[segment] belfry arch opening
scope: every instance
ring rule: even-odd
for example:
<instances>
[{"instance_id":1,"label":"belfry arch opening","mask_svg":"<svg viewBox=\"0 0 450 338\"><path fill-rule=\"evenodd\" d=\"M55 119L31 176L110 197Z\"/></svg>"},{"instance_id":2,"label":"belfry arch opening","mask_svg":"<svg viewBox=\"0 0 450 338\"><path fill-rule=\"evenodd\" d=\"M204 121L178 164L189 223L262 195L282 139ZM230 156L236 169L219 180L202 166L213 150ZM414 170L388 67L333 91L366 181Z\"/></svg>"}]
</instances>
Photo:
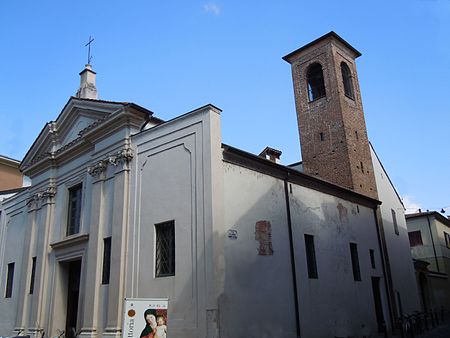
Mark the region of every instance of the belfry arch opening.
<instances>
[{"instance_id":1,"label":"belfry arch opening","mask_svg":"<svg viewBox=\"0 0 450 338\"><path fill-rule=\"evenodd\" d=\"M308 97L310 102L318 99L322 97L326 96L325 86L324 81L323 70L321 64L317 63L312 63L308 68L307 73L307 77Z\"/></svg>"},{"instance_id":2,"label":"belfry arch opening","mask_svg":"<svg viewBox=\"0 0 450 338\"><path fill-rule=\"evenodd\" d=\"M345 62L341 62L341 69L342 77L344 88L344 92L346 96L352 99L354 99L354 94L351 71L348 66Z\"/></svg>"}]
</instances>

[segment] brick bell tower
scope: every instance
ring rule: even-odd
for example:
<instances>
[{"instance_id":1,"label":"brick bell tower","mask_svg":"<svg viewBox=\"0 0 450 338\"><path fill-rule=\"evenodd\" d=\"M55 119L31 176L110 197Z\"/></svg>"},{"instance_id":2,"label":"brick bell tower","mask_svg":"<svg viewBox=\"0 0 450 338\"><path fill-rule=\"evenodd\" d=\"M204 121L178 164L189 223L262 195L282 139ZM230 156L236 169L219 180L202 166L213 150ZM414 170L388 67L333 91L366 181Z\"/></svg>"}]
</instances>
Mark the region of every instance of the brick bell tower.
<instances>
[{"instance_id":1,"label":"brick bell tower","mask_svg":"<svg viewBox=\"0 0 450 338\"><path fill-rule=\"evenodd\" d=\"M330 32L282 58L291 64L296 108L300 137L303 166L305 173L315 176L373 198L378 198L363 110L356 68L355 59L362 54L354 48L334 32Z\"/></svg>"}]
</instances>

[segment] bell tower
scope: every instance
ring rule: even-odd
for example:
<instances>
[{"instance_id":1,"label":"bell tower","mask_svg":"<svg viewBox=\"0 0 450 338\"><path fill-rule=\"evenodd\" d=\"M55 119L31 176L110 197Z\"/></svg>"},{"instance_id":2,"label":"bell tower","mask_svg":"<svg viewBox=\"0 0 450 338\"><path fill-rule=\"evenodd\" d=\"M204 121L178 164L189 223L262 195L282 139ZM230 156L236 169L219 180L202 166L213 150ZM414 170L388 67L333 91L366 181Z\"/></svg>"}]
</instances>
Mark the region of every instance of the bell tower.
<instances>
[{"instance_id":1,"label":"bell tower","mask_svg":"<svg viewBox=\"0 0 450 338\"><path fill-rule=\"evenodd\" d=\"M373 198L377 198L377 192L363 110L356 68L355 59L361 55L358 51L334 32L330 32L308 44L287 55L283 59L291 64L296 108L300 137L303 166L305 173L315 176Z\"/></svg>"}]
</instances>

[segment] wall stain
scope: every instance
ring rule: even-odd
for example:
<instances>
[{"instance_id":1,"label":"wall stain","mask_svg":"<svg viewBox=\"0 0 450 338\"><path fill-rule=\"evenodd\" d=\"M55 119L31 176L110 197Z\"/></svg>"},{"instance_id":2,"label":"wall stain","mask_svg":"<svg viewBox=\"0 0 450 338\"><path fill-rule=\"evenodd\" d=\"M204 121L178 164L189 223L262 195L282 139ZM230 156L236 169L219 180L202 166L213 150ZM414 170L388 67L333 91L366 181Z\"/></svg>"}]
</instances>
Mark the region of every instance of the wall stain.
<instances>
[{"instance_id":1,"label":"wall stain","mask_svg":"<svg viewBox=\"0 0 450 338\"><path fill-rule=\"evenodd\" d=\"M348 212L347 208L342 205L342 203L338 203L337 207L339 215L339 218L342 223L344 223L348 222Z\"/></svg>"}]
</instances>

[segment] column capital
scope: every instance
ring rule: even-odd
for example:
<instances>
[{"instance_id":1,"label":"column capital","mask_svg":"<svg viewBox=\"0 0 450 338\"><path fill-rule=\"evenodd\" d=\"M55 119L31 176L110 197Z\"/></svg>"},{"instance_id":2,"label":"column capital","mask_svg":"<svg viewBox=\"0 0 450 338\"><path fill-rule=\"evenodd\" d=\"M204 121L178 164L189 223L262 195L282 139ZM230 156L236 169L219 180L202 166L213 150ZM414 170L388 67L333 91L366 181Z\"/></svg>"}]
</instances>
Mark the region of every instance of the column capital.
<instances>
[{"instance_id":1,"label":"column capital","mask_svg":"<svg viewBox=\"0 0 450 338\"><path fill-rule=\"evenodd\" d=\"M51 183L43 190L36 192L30 196L27 200L27 204L28 208L29 211L33 211L41 208L44 204L51 203L57 192L57 190L56 186L52 183Z\"/></svg>"}]
</instances>

